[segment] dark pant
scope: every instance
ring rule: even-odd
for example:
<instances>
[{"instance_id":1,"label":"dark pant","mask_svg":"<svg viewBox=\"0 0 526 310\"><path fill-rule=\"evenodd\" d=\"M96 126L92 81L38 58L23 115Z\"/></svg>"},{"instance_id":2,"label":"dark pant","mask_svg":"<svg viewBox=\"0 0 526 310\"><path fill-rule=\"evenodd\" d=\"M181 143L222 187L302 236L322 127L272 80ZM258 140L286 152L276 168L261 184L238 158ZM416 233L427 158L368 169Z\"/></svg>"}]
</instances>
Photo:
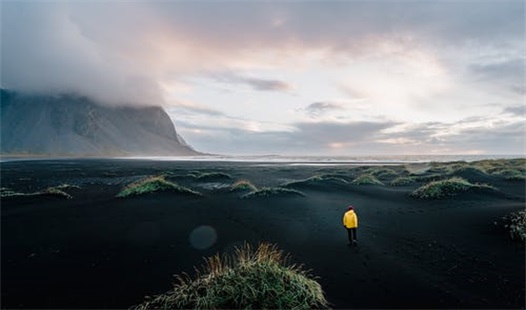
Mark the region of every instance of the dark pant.
<instances>
[{"instance_id":1,"label":"dark pant","mask_svg":"<svg viewBox=\"0 0 526 310\"><path fill-rule=\"evenodd\" d=\"M351 244L353 241L356 242L357 234L357 228L347 228L348 235L348 239Z\"/></svg>"}]
</instances>

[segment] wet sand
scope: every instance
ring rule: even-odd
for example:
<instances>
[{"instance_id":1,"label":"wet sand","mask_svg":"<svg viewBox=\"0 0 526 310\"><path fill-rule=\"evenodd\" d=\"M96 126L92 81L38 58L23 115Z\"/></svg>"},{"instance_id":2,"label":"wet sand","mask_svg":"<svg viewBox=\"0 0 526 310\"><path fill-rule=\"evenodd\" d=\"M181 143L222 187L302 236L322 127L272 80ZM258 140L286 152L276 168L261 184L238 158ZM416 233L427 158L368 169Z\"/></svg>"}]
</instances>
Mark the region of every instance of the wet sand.
<instances>
[{"instance_id":1,"label":"wet sand","mask_svg":"<svg viewBox=\"0 0 526 310\"><path fill-rule=\"evenodd\" d=\"M502 226L501 218L510 212L525 209L525 181L511 181L499 176L467 172L461 176L472 182L489 183L500 190L493 192L470 192L439 200L420 200L410 197L409 193L426 182L420 181L403 186L351 185L350 181L371 167L342 165L326 166L216 162L165 162L137 160L92 160L54 160L7 162L1 164L1 186L27 193L66 183L81 187L66 190L74 199L43 196L1 198L2 308L127 308L142 301L145 295L155 295L169 290L174 274L193 273L193 267L202 263L202 257L228 252L245 241L255 244L264 241L275 243L291 256L292 262L306 265L318 279L334 308L525 308L525 243L511 241ZM320 173L334 175L348 182L296 186L305 196L274 196L242 200L239 194L227 190L238 179L249 180L258 187L273 186L304 179ZM140 178L165 173L168 179L203 193L202 197L185 196L174 193L157 193L120 200L114 196L126 185ZM348 203L354 205L360 220L358 247L348 247L341 219ZM193 172L220 172L232 176L200 179L188 175ZM401 175L405 166L388 166ZM388 175L379 179L387 184L396 176ZM430 170L420 177L435 173Z\"/></svg>"}]
</instances>

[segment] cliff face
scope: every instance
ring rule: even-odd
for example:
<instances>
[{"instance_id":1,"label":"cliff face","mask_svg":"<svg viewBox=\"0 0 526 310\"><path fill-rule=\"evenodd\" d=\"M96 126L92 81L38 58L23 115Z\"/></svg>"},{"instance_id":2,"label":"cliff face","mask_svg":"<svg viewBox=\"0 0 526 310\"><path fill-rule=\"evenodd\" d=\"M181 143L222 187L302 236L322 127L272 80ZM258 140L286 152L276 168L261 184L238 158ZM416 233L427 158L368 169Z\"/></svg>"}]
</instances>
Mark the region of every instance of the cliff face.
<instances>
[{"instance_id":1,"label":"cliff face","mask_svg":"<svg viewBox=\"0 0 526 310\"><path fill-rule=\"evenodd\" d=\"M194 155L200 154L187 145L177 133L171 120L162 107L108 107L100 105L88 98L74 95L46 96L26 95L10 91L1 90L1 103L0 107L1 121L1 131L0 150L2 154L28 154L58 156L167 156Z\"/></svg>"}]
</instances>

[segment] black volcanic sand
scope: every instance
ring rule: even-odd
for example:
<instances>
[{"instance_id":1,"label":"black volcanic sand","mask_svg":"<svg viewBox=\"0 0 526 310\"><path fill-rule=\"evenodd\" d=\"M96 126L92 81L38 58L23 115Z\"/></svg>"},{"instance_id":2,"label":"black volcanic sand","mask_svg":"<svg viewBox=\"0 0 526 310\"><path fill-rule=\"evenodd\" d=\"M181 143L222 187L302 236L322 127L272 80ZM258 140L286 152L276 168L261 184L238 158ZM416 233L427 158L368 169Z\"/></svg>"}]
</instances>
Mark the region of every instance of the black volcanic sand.
<instances>
[{"instance_id":1,"label":"black volcanic sand","mask_svg":"<svg viewBox=\"0 0 526 310\"><path fill-rule=\"evenodd\" d=\"M162 293L170 289L174 274L185 272L193 274L193 267L202 263L202 258L220 252L228 252L245 240L254 244L263 241L273 242L291 255L292 262L304 264L318 279L334 308L525 308L525 243L510 240L502 225L502 216L525 207L525 181L509 181L501 177L466 171L462 176L472 182L484 182L497 187L499 191L463 193L443 200L419 200L409 197L410 192L426 182L422 181L400 187L343 184L336 182L298 187L306 196L283 196L242 199L227 188L238 179L248 179L257 186L274 186L323 173L351 181L369 167L344 165L327 167L274 164L213 162L166 162L130 160L49 160L39 161L6 162L1 165L1 186L22 192L32 192L66 183L81 187L66 190L74 199L49 196L3 198L1 202L1 308L125 308L144 301L144 296ZM168 175L167 179L203 193L201 198L174 193L158 193L124 199L114 197L126 185L143 177L161 173ZM348 204L353 204L359 216L358 247L348 247L341 217ZM188 175L194 172L223 172L233 177L197 178ZM206 249L198 249L212 242L211 226L218 239ZM406 169L402 165L388 167L400 174ZM387 175L380 179L388 184L395 176Z\"/></svg>"}]
</instances>

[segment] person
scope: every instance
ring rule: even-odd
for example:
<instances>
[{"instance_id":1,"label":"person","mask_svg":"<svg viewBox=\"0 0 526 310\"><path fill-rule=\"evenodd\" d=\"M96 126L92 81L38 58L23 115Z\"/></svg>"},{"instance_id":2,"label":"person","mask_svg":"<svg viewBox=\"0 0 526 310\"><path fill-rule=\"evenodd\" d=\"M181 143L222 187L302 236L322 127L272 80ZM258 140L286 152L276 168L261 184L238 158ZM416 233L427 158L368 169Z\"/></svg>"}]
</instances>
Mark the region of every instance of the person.
<instances>
[{"instance_id":1,"label":"person","mask_svg":"<svg viewBox=\"0 0 526 310\"><path fill-rule=\"evenodd\" d=\"M347 210L344 215L343 218L343 224L346 229L347 229L348 235L348 241L349 241L348 245L357 245L357 234L358 222L358 218L354 210L353 206L348 206Z\"/></svg>"}]
</instances>

